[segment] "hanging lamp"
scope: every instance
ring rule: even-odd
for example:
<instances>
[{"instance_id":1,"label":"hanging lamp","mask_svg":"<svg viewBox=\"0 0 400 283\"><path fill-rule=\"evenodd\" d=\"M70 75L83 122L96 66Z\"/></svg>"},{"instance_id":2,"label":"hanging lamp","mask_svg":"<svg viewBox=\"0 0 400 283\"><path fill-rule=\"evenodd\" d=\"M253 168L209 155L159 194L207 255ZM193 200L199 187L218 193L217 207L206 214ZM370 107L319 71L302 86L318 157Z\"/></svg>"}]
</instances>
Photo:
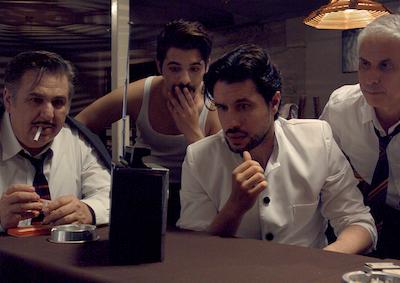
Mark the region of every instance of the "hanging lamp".
<instances>
[{"instance_id":1,"label":"hanging lamp","mask_svg":"<svg viewBox=\"0 0 400 283\"><path fill-rule=\"evenodd\" d=\"M337 29L342 30L358 28L362 28L375 19L386 14L390 14L390 12L383 4L370 0L330 0L329 4L325 5L314 11L304 20L304 23L318 29Z\"/></svg>"}]
</instances>

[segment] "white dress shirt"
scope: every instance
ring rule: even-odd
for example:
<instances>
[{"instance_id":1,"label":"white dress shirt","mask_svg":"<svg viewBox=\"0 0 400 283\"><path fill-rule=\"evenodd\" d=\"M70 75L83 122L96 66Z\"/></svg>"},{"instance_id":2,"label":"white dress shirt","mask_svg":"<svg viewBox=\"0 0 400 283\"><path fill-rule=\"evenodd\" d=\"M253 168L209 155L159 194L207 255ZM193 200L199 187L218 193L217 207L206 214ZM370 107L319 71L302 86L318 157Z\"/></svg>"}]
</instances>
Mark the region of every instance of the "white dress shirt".
<instances>
[{"instance_id":1,"label":"white dress shirt","mask_svg":"<svg viewBox=\"0 0 400 283\"><path fill-rule=\"evenodd\" d=\"M374 127L379 130L382 137L386 134L376 117L374 109L368 104L361 91L359 84L355 85L346 85L334 91L331 96L320 118L327 121L331 126L334 137L339 146L348 157L353 167L364 180L370 184L373 176L379 153L379 140L374 130ZM400 134L396 134L390 142L387 148L387 154L389 165L389 178L386 203L393 208L400 210ZM389 129L389 134L393 131L396 126L400 124L400 121Z\"/></svg>"},{"instance_id":2,"label":"white dress shirt","mask_svg":"<svg viewBox=\"0 0 400 283\"><path fill-rule=\"evenodd\" d=\"M325 233L328 218L337 234L351 224L361 225L369 231L375 246L376 240L376 229L368 208L364 206L361 194L356 186L357 182L349 164L333 139L330 127L326 122L315 120L286 120L280 117L275 123L275 139L274 150L264 170L268 186L259 196L255 204L243 217L236 234L237 237L272 240L281 243L321 248L327 244ZM231 192L232 171L243 161L241 156L229 150L222 131L217 134L203 139L189 146L183 165L181 199L181 217L177 225L182 228L200 231L206 230L226 202Z\"/></svg>"},{"instance_id":3,"label":"white dress shirt","mask_svg":"<svg viewBox=\"0 0 400 283\"><path fill-rule=\"evenodd\" d=\"M70 129L68 125L65 125L54 139L50 146L52 153L52 158L47 158L44 164L44 173L48 181L51 199L55 199L62 196L69 195L73 195L80 199L88 205L94 210L96 217L96 224L103 224L109 222L109 213L110 201L109 197L110 189L110 174L106 168L100 163L94 150L83 140L79 136L78 132ZM12 130L8 113L5 112L1 120L0 137L0 194L3 194L12 184L27 184L31 185L36 171L29 161L18 154L22 149ZM30 221L21 221L19 225L25 225L30 223Z\"/></svg>"}]
</instances>

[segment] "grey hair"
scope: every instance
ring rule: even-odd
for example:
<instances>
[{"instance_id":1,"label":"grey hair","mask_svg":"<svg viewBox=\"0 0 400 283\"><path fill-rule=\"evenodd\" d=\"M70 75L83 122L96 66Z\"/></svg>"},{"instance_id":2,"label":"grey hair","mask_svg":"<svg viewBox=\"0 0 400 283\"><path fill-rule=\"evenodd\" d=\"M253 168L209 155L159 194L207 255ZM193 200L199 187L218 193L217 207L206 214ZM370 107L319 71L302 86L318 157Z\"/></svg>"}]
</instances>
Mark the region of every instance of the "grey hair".
<instances>
[{"instance_id":1,"label":"grey hair","mask_svg":"<svg viewBox=\"0 0 400 283\"><path fill-rule=\"evenodd\" d=\"M365 27L360 33L358 37L357 49L359 50L361 45L366 38L374 37L383 38L392 38L396 39L400 41L400 14L390 14L379 17Z\"/></svg>"}]
</instances>

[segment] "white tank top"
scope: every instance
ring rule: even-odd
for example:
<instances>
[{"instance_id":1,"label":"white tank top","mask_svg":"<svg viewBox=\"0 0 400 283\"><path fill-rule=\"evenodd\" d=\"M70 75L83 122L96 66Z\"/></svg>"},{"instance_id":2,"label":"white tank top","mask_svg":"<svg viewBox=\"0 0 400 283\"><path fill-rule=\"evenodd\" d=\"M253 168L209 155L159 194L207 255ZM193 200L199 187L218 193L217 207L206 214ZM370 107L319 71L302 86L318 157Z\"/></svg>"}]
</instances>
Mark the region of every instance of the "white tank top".
<instances>
[{"instance_id":1,"label":"white tank top","mask_svg":"<svg viewBox=\"0 0 400 283\"><path fill-rule=\"evenodd\" d=\"M151 127L148 114L151 85L154 76L150 77L146 78L144 86L144 93L141 108L136 123L136 140L134 147L149 147L151 150L151 156L145 158L145 162L155 163L167 168L170 170L169 175L170 183L181 183L181 167L186 153L187 143L183 134L175 135L169 135L158 133ZM205 134L205 127L208 110L204 105L199 117L199 124L201 129Z\"/></svg>"}]
</instances>

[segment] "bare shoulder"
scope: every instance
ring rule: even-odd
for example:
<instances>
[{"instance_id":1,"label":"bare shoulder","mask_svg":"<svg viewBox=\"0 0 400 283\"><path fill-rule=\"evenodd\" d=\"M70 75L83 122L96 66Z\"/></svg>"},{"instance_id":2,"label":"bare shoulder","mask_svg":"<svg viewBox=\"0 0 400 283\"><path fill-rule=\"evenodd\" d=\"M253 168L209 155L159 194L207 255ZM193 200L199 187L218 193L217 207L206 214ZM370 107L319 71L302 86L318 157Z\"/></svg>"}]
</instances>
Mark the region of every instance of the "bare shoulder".
<instances>
[{"instance_id":1,"label":"bare shoulder","mask_svg":"<svg viewBox=\"0 0 400 283\"><path fill-rule=\"evenodd\" d=\"M127 106L127 111L128 113L135 122L140 111L140 110L143 98L144 86L146 79L143 79L130 83L128 87L127 100L128 105ZM124 89L123 87L121 90L121 97L123 97Z\"/></svg>"},{"instance_id":2,"label":"bare shoulder","mask_svg":"<svg viewBox=\"0 0 400 283\"><path fill-rule=\"evenodd\" d=\"M87 126L93 131L97 133L106 127L108 127L114 122L120 119L122 111L123 93L124 95L124 87L120 87L101 97L81 111L75 118ZM144 79L129 83L128 90L128 105L127 114L131 116L131 119L136 120L138 113L139 113L142 101L145 79Z\"/></svg>"},{"instance_id":3,"label":"bare shoulder","mask_svg":"<svg viewBox=\"0 0 400 283\"><path fill-rule=\"evenodd\" d=\"M129 85L128 90L128 110L129 116L130 114L135 121L136 119L139 114L143 99L144 94L144 90L147 78L145 78L134 82ZM155 90L159 90L161 88L162 80L163 82L162 76L154 76L151 81L150 88L151 93Z\"/></svg>"}]
</instances>

